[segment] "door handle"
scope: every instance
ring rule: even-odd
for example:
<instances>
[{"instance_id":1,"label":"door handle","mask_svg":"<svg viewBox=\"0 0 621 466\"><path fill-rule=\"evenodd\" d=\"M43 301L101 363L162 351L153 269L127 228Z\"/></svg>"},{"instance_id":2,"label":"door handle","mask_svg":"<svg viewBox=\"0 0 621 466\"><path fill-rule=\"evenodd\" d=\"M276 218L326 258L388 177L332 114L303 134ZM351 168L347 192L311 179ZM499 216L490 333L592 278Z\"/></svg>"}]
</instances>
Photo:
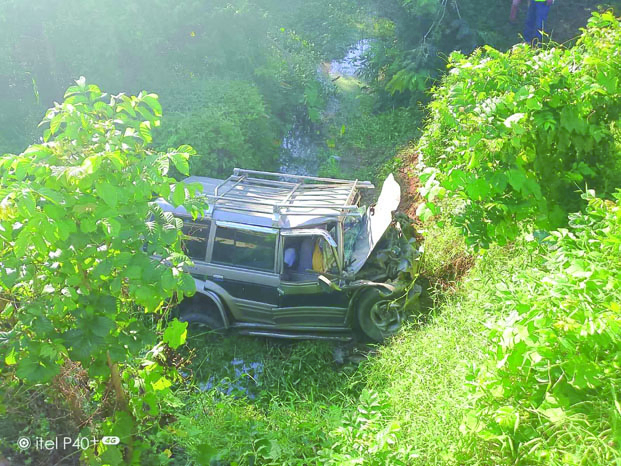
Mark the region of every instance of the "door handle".
<instances>
[{"instance_id":1,"label":"door handle","mask_svg":"<svg viewBox=\"0 0 621 466\"><path fill-rule=\"evenodd\" d=\"M218 274L214 274L213 276L212 274L212 279L218 281L220 281L224 280L224 279L223 275Z\"/></svg>"},{"instance_id":2,"label":"door handle","mask_svg":"<svg viewBox=\"0 0 621 466\"><path fill-rule=\"evenodd\" d=\"M285 294L283 289L279 288L277 288L277 292L279 296L284 296L284 294Z\"/></svg>"}]
</instances>

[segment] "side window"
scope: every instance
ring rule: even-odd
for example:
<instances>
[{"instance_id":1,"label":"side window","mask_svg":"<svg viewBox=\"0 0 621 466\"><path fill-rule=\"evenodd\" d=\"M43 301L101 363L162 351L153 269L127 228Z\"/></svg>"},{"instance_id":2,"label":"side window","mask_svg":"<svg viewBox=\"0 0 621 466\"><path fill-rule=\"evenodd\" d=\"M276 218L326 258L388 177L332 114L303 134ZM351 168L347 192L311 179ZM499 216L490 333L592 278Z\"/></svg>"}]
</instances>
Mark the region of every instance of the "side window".
<instances>
[{"instance_id":1,"label":"side window","mask_svg":"<svg viewBox=\"0 0 621 466\"><path fill-rule=\"evenodd\" d=\"M297 237L290 237L285 239L283 251L283 277L285 280L298 281L305 281L311 276L328 272L335 273L337 269L336 263L331 246L320 236L299 236Z\"/></svg>"},{"instance_id":2,"label":"side window","mask_svg":"<svg viewBox=\"0 0 621 466\"><path fill-rule=\"evenodd\" d=\"M182 249L189 258L205 261L207 243L209 234L210 222L201 223L185 222L182 231L185 236L184 240L182 242Z\"/></svg>"},{"instance_id":3,"label":"side window","mask_svg":"<svg viewBox=\"0 0 621 466\"><path fill-rule=\"evenodd\" d=\"M275 254L276 234L234 229L235 228L217 227L212 256L212 262L221 264L266 271L273 271Z\"/></svg>"}]
</instances>

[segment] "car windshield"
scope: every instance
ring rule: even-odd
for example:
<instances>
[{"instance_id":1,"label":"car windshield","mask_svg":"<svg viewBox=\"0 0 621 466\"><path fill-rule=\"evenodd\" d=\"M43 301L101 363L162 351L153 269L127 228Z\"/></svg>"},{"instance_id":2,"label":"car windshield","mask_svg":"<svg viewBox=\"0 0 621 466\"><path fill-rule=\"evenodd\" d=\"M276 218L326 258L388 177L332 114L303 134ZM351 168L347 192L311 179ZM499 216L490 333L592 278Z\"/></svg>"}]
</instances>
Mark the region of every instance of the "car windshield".
<instances>
[{"instance_id":1,"label":"car windshield","mask_svg":"<svg viewBox=\"0 0 621 466\"><path fill-rule=\"evenodd\" d=\"M360 235L366 230L365 226L367 222L367 216L366 213L360 217L348 217L344 225L344 265L346 269L353 261L353 254Z\"/></svg>"}]
</instances>

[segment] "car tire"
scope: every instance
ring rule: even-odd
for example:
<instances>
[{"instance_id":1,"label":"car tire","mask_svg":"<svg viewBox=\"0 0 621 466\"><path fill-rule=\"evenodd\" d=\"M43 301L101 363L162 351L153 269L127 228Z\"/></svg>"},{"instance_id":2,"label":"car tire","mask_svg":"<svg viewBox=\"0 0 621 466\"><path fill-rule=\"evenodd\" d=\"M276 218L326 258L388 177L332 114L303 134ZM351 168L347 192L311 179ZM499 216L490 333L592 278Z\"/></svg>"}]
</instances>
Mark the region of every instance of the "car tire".
<instances>
[{"instance_id":1,"label":"car tire","mask_svg":"<svg viewBox=\"0 0 621 466\"><path fill-rule=\"evenodd\" d=\"M378 288L371 288L363 292L358 301L355 317L355 329L365 340L373 342L381 342L398 331L401 326L401 319L399 313L393 308L394 304L392 304L393 298L383 293Z\"/></svg>"},{"instance_id":2,"label":"car tire","mask_svg":"<svg viewBox=\"0 0 621 466\"><path fill-rule=\"evenodd\" d=\"M217 306L213 300L208 297L196 293L192 298L184 300L179 306L178 319L183 322L188 322L191 326L206 327L212 330L220 332L224 331L225 327L223 319Z\"/></svg>"}]
</instances>

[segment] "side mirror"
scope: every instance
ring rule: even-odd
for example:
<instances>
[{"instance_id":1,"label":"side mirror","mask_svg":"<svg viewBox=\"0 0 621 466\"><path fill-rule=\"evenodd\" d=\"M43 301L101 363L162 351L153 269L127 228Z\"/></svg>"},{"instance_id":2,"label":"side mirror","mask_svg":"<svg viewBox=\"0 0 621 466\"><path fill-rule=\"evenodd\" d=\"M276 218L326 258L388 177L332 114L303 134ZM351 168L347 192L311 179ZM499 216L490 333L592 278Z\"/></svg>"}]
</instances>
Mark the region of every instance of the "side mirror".
<instances>
[{"instance_id":1,"label":"side mirror","mask_svg":"<svg viewBox=\"0 0 621 466\"><path fill-rule=\"evenodd\" d=\"M319 275L318 278L318 283L324 288L328 290L341 291L342 291L340 287L329 279L323 275Z\"/></svg>"}]
</instances>

